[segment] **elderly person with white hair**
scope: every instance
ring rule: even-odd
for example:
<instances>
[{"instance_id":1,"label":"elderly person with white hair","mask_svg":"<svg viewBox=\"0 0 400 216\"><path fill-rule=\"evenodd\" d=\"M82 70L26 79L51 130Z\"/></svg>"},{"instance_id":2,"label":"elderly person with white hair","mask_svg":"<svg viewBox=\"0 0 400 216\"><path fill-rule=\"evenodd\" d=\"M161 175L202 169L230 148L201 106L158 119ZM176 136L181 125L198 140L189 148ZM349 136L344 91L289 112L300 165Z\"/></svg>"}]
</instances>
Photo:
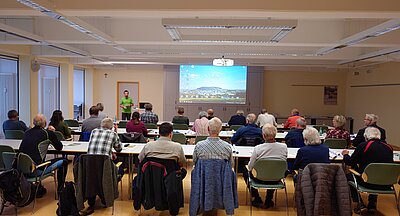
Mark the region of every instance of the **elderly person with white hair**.
<instances>
[{"instance_id":1,"label":"elderly person with white hair","mask_svg":"<svg viewBox=\"0 0 400 216\"><path fill-rule=\"evenodd\" d=\"M118 134L113 130L114 125L113 122L114 121L110 118L104 118L101 122L101 128L94 129L91 134L88 146L88 154L104 155L108 155L111 158L113 158L112 148L114 148L119 153L122 149Z\"/></svg>"},{"instance_id":2,"label":"elderly person with white hair","mask_svg":"<svg viewBox=\"0 0 400 216\"><path fill-rule=\"evenodd\" d=\"M229 121L228 120L228 124L229 126L234 125L245 125L246 123L246 117L244 115L244 111L242 110L237 110L236 114L232 116L231 117Z\"/></svg>"},{"instance_id":3,"label":"elderly person with white hair","mask_svg":"<svg viewBox=\"0 0 400 216\"><path fill-rule=\"evenodd\" d=\"M297 148L305 146L303 135L303 131L306 127L307 125L306 120L302 117L301 117L297 119L296 122L295 128L293 128L289 131L285 137L285 142L288 147L295 147Z\"/></svg>"},{"instance_id":4,"label":"elderly person with white hair","mask_svg":"<svg viewBox=\"0 0 400 216\"><path fill-rule=\"evenodd\" d=\"M358 145L355 150L351 156L349 156L349 150L342 150L343 159L346 165L352 166L357 172L362 173L369 163L393 163L393 148L389 145L381 140L381 133L379 129L375 127L366 127L364 135L366 141ZM359 214L364 211L368 210L375 211L377 203L377 195L370 194L368 198L368 207L365 206L362 199L360 201L356 189L350 186L353 202L357 202L357 208L353 209L355 213ZM363 181L360 177L356 176L357 183L365 186L372 187L375 189L386 189L391 186L383 186L368 184ZM349 174L348 179L350 181L354 181L353 177Z\"/></svg>"},{"instance_id":5,"label":"elderly person with white hair","mask_svg":"<svg viewBox=\"0 0 400 216\"><path fill-rule=\"evenodd\" d=\"M382 128L377 125L378 117L377 115L373 114L366 114L364 120L364 125L367 126L363 128L358 131L357 135L352 142L353 146L357 147L360 143L365 142L364 134L367 127L373 127L379 129L381 136L380 134L380 139L384 142L386 142L386 134L385 129Z\"/></svg>"},{"instance_id":6,"label":"elderly person with white hair","mask_svg":"<svg viewBox=\"0 0 400 216\"><path fill-rule=\"evenodd\" d=\"M247 125L239 128L236 132L231 139L231 142L238 145L245 145L254 146L263 142L263 137L261 128L260 128L255 124L256 120L256 115L252 113L251 113L246 116ZM253 142L248 142L251 141Z\"/></svg>"},{"instance_id":7,"label":"elderly person with white hair","mask_svg":"<svg viewBox=\"0 0 400 216\"><path fill-rule=\"evenodd\" d=\"M334 129L330 129L327 133L325 139L332 138L341 139L345 139L347 142L347 146L351 145L350 144L350 136L349 132L345 129L344 128L345 122L346 124L346 119L344 116L340 115L335 115L332 121Z\"/></svg>"},{"instance_id":8,"label":"elderly person with white hair","mask_svg":"<svg viewBox=\"0 0 400 216\"><path fill-rule=\"evenodd\" d=\"M196 135L204 135L208 136L209 135L208 130L209 123L207 117L207 112L203 111L199 112L199 118L195 120L194 125L193 123L192 129L195 133L196 131Z\"/></svg>"},{"instance_id":9,"label":"elderly person with white hair","mask_svg":"<svg viewBox=\"0 0 400 216\"><path fill-rule=\"evenodd\" d=\"M43 141L50 140L51 144L56 150L61 151L63 147L62 143L58 140L56 134L51 130L46 130L46 120L45 115L39 114L34 117L33 122L34 127L25 132L25 133L19 148L19 152L29 155L35 164L38 165L46 161L44 156L43 159L40 150L47 150L49 143ZM50 165L44 170L38 170L29 177L34 177L43 173L46 174L58 169L57 175L58 187L58 191L61 191L64 183L67 172L68 162L66 159L60 158L55 158L50 160ZM44 194L46 190L41 186L40 187L38 193Z\"/></svg>"},{"instance_id":10,"label":"elderly person with white hair","mask_svg":"<svg viewBox=\"0 0 400 216\"><path fill-rule=\"evenodd\" d=\"M253 176L251 173L256 161L263 158L270 158L286 160L288 153L287 147L284 143L280 143L275 141L275 137L277 133L276 127L268 123L263 126L262 131L263 136L265 143L256 146L254 149L249 161L248 166L250 172L250 176L254 181L268 184L269 182L262 181L255 178ZM256 207L260 207L269 208L275 205L273 201L272 202L274 190L267 190L265 201L264 205L257 189L251 188L252 203L251 204ZM244 179L248 184L248 172L243 172Z\"/></svg>"},{"instance_id":11,"label":"elderly person with white hair","mask_svg":"<svg viewBox=\"0 0 400 216\"><path fill-rule=\"evenodd\" d=\"M292 168L293 170L304 169L308 164L313 163L330 163L329 154L329 148L323 144L321 144L321 140L318 132L315 128L311 127L307 127L302 133L304 138L305 146L300 148L297 152L297 154Z\"/></svg>"}]
</instances>

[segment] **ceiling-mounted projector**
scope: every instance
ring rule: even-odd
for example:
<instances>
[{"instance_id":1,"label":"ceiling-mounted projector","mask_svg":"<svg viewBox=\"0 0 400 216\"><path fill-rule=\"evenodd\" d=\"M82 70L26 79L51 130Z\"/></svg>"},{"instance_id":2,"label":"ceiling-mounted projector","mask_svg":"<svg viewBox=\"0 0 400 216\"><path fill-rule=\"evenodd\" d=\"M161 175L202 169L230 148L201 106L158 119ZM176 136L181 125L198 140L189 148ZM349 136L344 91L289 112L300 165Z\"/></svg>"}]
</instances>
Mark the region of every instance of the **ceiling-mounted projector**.
<instances>
[{"instance_id":1,"label":"ceiling-mounted projector","mask_svg":"<svg viewBox=\"0 0 400 216\"><path fill-rule=\"evenodd\" d=\"M233 66L234 64L234 60L230 59L225 59L223 55L222 58L218 59L214 59L213 61L213 65L216 66Z\"/></svg>"}]
</instances>

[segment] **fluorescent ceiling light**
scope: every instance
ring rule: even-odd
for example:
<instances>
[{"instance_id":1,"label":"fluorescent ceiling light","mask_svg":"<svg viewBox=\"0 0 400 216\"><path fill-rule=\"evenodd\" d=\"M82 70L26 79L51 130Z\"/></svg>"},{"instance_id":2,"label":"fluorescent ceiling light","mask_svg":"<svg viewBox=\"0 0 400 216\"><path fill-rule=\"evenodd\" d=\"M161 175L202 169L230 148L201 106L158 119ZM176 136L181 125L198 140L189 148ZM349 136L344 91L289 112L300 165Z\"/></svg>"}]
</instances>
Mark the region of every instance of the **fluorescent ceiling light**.
<instances>
[{"instance_id":1,"label":"fluorescent ceiling light","mask_svg":"<svg viewBox=\"0 0 400 216\"><path fill-rule=\"evenodd\" d=\"M174 19L164 18L162 20L162 24L168 33L174 41L183 42L193 42L197 43L208 42L214 42L218 43L222 42L243 43L276 43L283 39L286 35L296 28L297 24L297 20L254 20L232 19L228 20L220 19ZM178 29L216 29L239 30L280 30L268 40L234 40L198 39L200 40L192 39L184 39Z\"/></svg>"},{"instance_id":2,"label":"fluorescent ceiling light","mask_svg":"<svg viewBox=\"0 0 400 216\"><path fill-rule=\"evenodd\" d=\"M357 57L357 58L349 60L340 61L339 63L340 65L347 64L351 63L365 60L373 58L382 56L396 53L400 52L400 47L396 47L398 48L390 48L377 51L365 54Z\"/></svg>"},{"instance_id":3,"label":"fluorescent ceiling light","mask_svg":"<svg viewBox=\"0 0 400 216\"><path fill-rule=\"evenodd\" d=\"M336 50L351 46L361 42L390 32L393 31L400 29L400 19L393 19L363 31L351 36L339 41L336 46L332 47L326 47L319 50L317 52L318 55L324 55Z\"/></svg>"},{"instance_id":4,"label":"fluorescent ceiling light","mask_svg":"<svg viewBox=\"0 0 400 216\"><path fill-rule=\"evenodd\" d=\"M156 62L141 62L125 61L103 61L104 64L112 64L112 65L116 64L131 65L140 65L155 64L159 64ZM159 63L162 64L164 63Z\"/></svg>"}]
</instances>

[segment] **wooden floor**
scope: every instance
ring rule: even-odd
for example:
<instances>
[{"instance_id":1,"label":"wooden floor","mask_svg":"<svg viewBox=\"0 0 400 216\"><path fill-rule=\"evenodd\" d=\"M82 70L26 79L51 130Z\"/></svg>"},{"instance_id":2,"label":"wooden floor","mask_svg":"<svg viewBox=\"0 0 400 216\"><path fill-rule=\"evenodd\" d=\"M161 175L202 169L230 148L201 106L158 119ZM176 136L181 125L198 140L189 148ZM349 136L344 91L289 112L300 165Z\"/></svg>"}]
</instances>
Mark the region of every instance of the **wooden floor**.
<instances>
[{"instance_id":1,"label":"wooden floor","mask_svg":"<svg viewBox=\"0 0 400 216\"><path fill-rule=\"evenodd\" d=\"M133 209L132 200L128 200L128 192L127 194L128 183L127 174L123 179L123 189L122 194L115 202L115 210L114 215L120 216L121 215L169 215L168 211L158 212L154 210L146 210L136 211ZM44 185L47 189L47 193L43 198L37 199L34 215L54 215L57 208L57 200L54 200L54 183L51 178L44 181ZM267 210L265 209L253 208L253 216L264 215L286 215L284 190L280 190L278 193L278 198L275 207ZM395 206L394 196L384 195L380 195L378 202L378 212L374 215L398 215ZM235 215L250 215L250 207L246 203L246 195L245 184L242 176L238 176L238 184L239 208L235 210ZM189 211L190 179L190 171L184 181L185 199L185 207L180 210L180 215L188 215ZM287 180L289 203L289 215L296 215L296 212L293 206L293 194L294 190L292 178L288 176ZM99 200L97 199L95 213L92 215L112 215L112 208L102 208ZM32 203L29 206L18 209L18 215L31 215L32 211ZM3 215L15 215L14 207L6 207L4 210ZM73 180L72 171L72 167L70 164L67 180L72 181ZM216 215L226 215L223 210L218 210ZM263 199L265 196L265 190L261 194ZM363 200L367 200L364 194ZM372 214L364 214L368 216Z\"/></svg>"}]
</instances>

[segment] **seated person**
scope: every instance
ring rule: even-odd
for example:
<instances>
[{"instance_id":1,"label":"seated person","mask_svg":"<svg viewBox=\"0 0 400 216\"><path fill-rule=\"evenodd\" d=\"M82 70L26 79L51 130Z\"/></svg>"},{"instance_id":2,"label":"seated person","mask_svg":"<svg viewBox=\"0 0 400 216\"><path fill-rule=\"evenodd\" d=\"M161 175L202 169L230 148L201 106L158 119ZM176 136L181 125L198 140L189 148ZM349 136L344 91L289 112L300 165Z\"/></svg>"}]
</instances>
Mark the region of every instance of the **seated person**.
<instances>
[{"instance_id":1,"label":"seated person","mask_svg":"<svg viewBox=\"0 0 400 216\"><path fill-rule=\"evenodd\" d=\"M289 117L288 118L284 124L284 128L292 128L296 126L296 120L302 116L299 115L299 111L296 109L292 109L291 114L293 114Z\"/></svg>"},{"instance_id":2,"label":"seated person","mask_svg":"<svg viewBox=\"0 0 400 216\"><path fill-rule=\"evenodd\" d=\"M98 118L103 119L109 116L106 115L108 114L106 114L102 111L104 111L104 105L101 103L97 103L96 107L97 106L99 111Z\"/></svg>"},{"instance_id":3,"label":"seated person","mask_svg":"<svg viewBox=\"0 0 400 216\"><path fill-rule=\"evenodd\" d=\"M267 112L267 109L263 108L257 118L256 124L260 127L262 127L266 124L268 123L274 125L276 127L277 125L275 117Z\"/></svg>"},{"instance_id":4,"label":"seated person","mask_svg":"<svg viewBox=\"0 0 400 216\"><path fill-rule=\"evenodd\" d=\"M207 119L210 120L215 117L214 114L214 113L213 109L208 109L207 112Z\"/></svg>"},{"instance_id":5,"label":"seated person","mask_svg":"<svg viewBox=\"0 0 400 216\"><path fill-rule=\"evenodd\" d=\"M303 169L310 163L330 163L329 154L329 148L323 144L321 144L321 140L318 131L312 127L308 127L302 131L305 145L298 150L293 166L293 170Z\"/></svg>"},{"instance_id":6,"label":"seated person","mask_svg":"<svg viewBox=\"0 0 400 216\"><path fill-rule=\"evenodd\" d=\"M158 120L158 115L152 112L153 107L151 103L147 103L146 105L145 103L145 113L142 113L140 116L140 120L145 123L150 123L157 124Z\"/></svg>"},{"instance_id":7,"label":"seated person","mask_svg":"<svg viewBox=\"0 0 400 216\"><path fill-rule=\"evenodd\" d=\"M263 126L262 131L263 137L266 143L257 145L254 149L249 161L248 166L250 173L250 177L256 181L267 184L269 183L267 182L255 179L251 173L251 172L256 161L263 158L272 158L286 160L288 153L287 147L284 143L280 143L275 141L275 137L277 133L276 127L268 123ZM273 194L275 190L267 190L265 201L264 205L257 189L251 188L250 192L252 197L252 205L258 207L262 207L269 208L274 206L273 198ZM249 172L243 172L243 176L245 180L246 184L248 184L248 178Z\"/></svg>"},{"instance_id":8,"label":"seated person","mask_svg":"<svg viewBox=\"0 0 400 216\"><path fill-rule=\"evenodd\" d=\"M82 132L92 132L92 130L100 127L102 119L100 118L98 118L99 110L97 106L92 106L89 110L90 117L86 119L82 122Z\"/></svg>"},{"instance_id":9,"label":"seated person","mask_svg":"<svg viewBox=\"0 0 400 216\"><path fill-rule=\"evenodd\" d=\"M55 130L61 132L66 140L71 138L71 131L68 127L68 125L64 122L64 118L62 115L62 111L60 110L54 110L52 116L50 120L49 126L53 126Z\"/></svg>"},{"instance_id":10,"label":"seated person","mask_svg":"<svg viewBox=\"0 0 400 216\"><path fill-rule=\"evenodd\" d=\"M3 124L3 132L5 132L5 130L18 130L27 131L28 129L28 128L24 122L19 120L19 115L17 111L15 110L9 110L7 116L8 114L8 120L4 121Z\"/></svg>"},{"instance_id":11,"label":"seated person","mask_svg":"<svg viewBox=\"0 0 400 216\"><path fill-rule=\"evenodd\" d=\"M195 133L196 131L196 136L200 135L204 136L208 136L209 135L208 131L209 121L207 118L207 114L205 111L201 111L200 113L199 111L199 118L195 120L194 125L193 123L192 129Z\"/></svg>"},{"instance_id":12,"label":"seated person","mask_svg":"<svg viewBox=\"0 0 400 216\"><path fill-rule=\"evenodd\" d=\"M352 142L353 146L357 147L359 144L365 142L364 134L367 127L374 127L378 129L379 129L381 135L380 138L383 142L386 142L386 134L385 129L382 128L377 125L378 117L377 115L373 114L366 114L364 120L364 125L367 126L359 130L356 136L353 140Z\"/></svg>"},{"instance_id":13,"label":"seated person","mask_svg":"<svg viewBox=\"0 0 400 216\"><path fill-rule=\"evenodd\" d=\"M296 120L296 127L291 129L287 134L285 137L285 142L288 147L292 147L299 148L305 146L304 141L303 135L303 131L306 127L306 120L303 118L301 117Z\"/></svg>"},{"instance_id":14,"label":"seated person","mask_svg":"<svg viewBox=\"0 0 400 216\"><path fill-rule=\"evenodd\" d=\"M173 117L172 123L175 124L185 124L189 126L189 118L187 116L183 116L184 112L184 108L182 107L178 107L178 115Z\"/></svg>"},{"instance_id":15,"label":"seated person","mask_svg":"<svg viewBox=\"0 0 400 216\"><path fill-rule=\"evenodd\" d=\"M361 174L369 163L393 163L393 148L381 140L381 134L379 128L373 127L367 127L365 130L364 136L367 141L363 142L357 146L355 150L351 156L349 156L349 150L342 150L343 159L344 163L353 167L357 172ZM364 204L363 200L359 198L357 190L352 187L350 187L351 194L353 202L357 202L357 206L354 210L355 213L358 214L367 210L376 211L377 201L378 195L369 194L368 199L368 203L367 208ZM380 189L386 189L391 186L386 186L369 184L365 183L361 177L356 176L357 183L364 186L379 190ZM353 176L349 173L347 177L349 181L354 181Z\"/></svg>"},{"instance_id":16,"label":"seated person","mask_svg":"<svg viewBox=\"0 0 400 216\"><path fill-rule=\"evenodd\" d=\"M89 142L88 147L87 154L102 155L106 155L116 162L116 154L112 153L112 148L114 148L116 152L121 152L122 150L121 144L117 133L112 130L114 126L112 118L104 118L101 122L101 128L97 128L92 131ZM90 205L81 212L86 215L93 214L95 203L96 197L89 197L88 200L88 205ZM119 174L121 175L123 174L123 170L119 170Z\"/></svg>"},{"instance_id":17,"label":"seated person","mask_svg":"<svg viewBox=\"0 0 400 216\"><path fill-rule=\"evenodd\" d=\"M57 139L57 137L53 131L44 129L46 125L46 119L44 115L39 114L34 117L33 122L34 127L25 132L24 137L19 147L19 151L28 155L29 155L35 164L38 165L45 162L45 154L43 158L39 150L41 145L46 145L42 142L45 141L50 140L51 144L57 151L62 151L63 147L62 143ZM44 172L46 174L51 172L57 169L57 182L58 184L57 189L59 193L62 190L65 179L67 173L68 163L67 159L59 158L55 158L50 160L50 164L46 170L37 170L37 172L32 174L31 177L35 176L40 175Z\"/></svg>"},{"instance_id":18,"label":"seated person","mask_svg":"<svg viewBox=\"0 0 400 216\"><path fill-rule=\"evenodd\" d=\"M147 130L143 122L140 121L140 116L139 112L136 111L132 113L132 117L130 121L127 123L126 128L126 132L133 132L142 133L145 137L147 134Z\"/></svg>"},{"instance_id":19,"label":"seated person","mask_svg":"<svg viewBox=\"0 0 400 216\"><path fill-rule=\"evenodd\" d=\"M255 124L256 118L255 114L251 113L246 116L247 125L239 128L232 137L231 140L232 143L237 145L241 145L254 146L258 144L263 143L263 137L261 128L260 128Z\"/></svg>"},{"instance_id":20,"label":"seated person","mask_svg":"<svg viewBox=\"0 0 400 216\"><path fill-rule=\"evenodd\" d=\"M336 115L335 117L334 115L333 121L332 119L334 129L328 130L325 139L331 138L344 139L347 141L347 146L350 146L350 136L349 132L345 129L344 128L345 122L346 124L346 119L344 116L340 115Z\"/></svg>"},{"instance_id":21,"label":"seated person","mask_svg":"<svg viewBox=\"0 0 400 216\"><path fill-rule=\"evenodd\" d=\"M228 124L229 126L234 125L245 125L246 123L246 117L244 117L244 111L242 110L237 110L237 111L236 115L231 116L230 121L229 119Z\"/></svg>"},{"instance_id":22,"label":"seated person","mask_svg":"<svg viewBox=\"0 0 400 216\"><path fill-rule=\"evenodd\" d=\"M171 123L165 122L160 125L159 130L160 138L155 141L150 142L145 145L140 153L138 157L140 162L146 157L152 157L162 159L172 159L176 161L182 167L186 163L186 159L181 144L172 141L173 127Z\"/></svg>"}]
</instances>

